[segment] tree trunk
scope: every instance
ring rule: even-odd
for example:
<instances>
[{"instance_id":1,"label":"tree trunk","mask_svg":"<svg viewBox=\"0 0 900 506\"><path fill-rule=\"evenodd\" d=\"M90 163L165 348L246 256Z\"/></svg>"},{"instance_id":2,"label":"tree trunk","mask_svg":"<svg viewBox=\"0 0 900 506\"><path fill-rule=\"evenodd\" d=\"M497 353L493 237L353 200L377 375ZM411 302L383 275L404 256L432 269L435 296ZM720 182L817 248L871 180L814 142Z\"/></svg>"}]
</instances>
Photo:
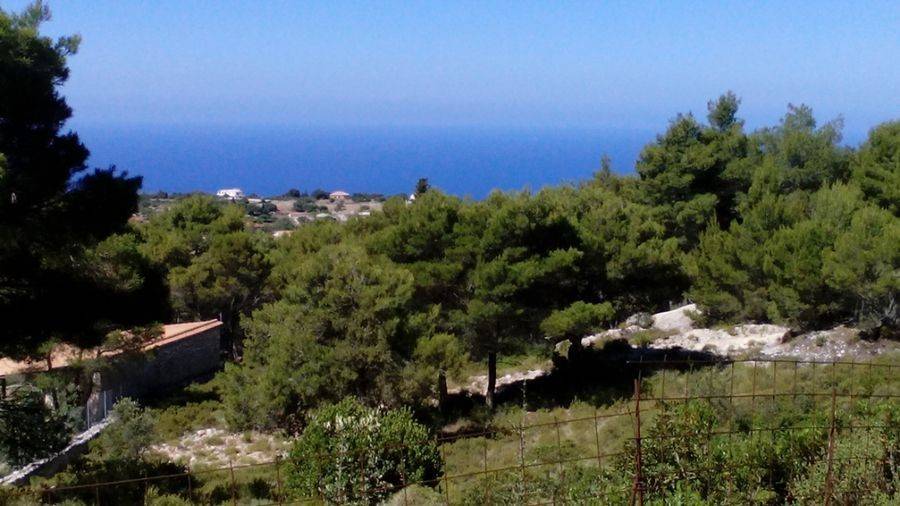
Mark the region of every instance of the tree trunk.
<instances>
[{"instance_id":1,"label":"tree trunk","mask_svg":"<svg viewBox=\"0 0 900 506\"><path fill-rule=\"evenodd\" d=\"M497 355L496 351L490 351L488 354L488 378L486 394L486 404L489 409L493 410L495 406L494 397L496 387L497 365Z\"/></svg>"},{"instance_id":2,"label":"tree trunk","mask_svg":"<svg viewBox=\"0 0 900 506\"><path fill-rule=\"evenodd\" d=\"M443 414L446 409L446 402L448 395L448 391L446 374L442 369L438 376L438 403L439 409Z\"/></svg>"}]
</instances>

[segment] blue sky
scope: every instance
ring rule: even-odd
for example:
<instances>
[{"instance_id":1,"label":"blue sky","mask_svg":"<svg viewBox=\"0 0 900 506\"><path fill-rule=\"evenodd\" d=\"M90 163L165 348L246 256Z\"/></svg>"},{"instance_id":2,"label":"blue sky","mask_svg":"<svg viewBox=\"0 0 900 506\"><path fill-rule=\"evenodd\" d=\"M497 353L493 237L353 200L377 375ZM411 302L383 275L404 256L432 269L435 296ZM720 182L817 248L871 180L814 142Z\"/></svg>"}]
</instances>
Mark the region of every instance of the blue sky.
<instances>
[{"instance_id":1,"label":"blue sky","mask_svg":"<svg viewBox=\"0 0 900 506\"><path fill-rule=\"evenodd\" d=\"M76 113L76 125L246 125L337 126L592 127L660 131L676 112L705 113L705 101L730 88L743 98L743 114L750 127L775 123L790 102L811 104L820 120L844 115L848 140L858 140L872 124L898 116L900 109L900 2L489 2L471 2L89 1L49 1L54 17L43 30L50 35L79 32L84 38L80 53L71 60L72 76L64 91ZM5 10L18 10L26 1L0 1Z\"/></svg>"}]
</instances>

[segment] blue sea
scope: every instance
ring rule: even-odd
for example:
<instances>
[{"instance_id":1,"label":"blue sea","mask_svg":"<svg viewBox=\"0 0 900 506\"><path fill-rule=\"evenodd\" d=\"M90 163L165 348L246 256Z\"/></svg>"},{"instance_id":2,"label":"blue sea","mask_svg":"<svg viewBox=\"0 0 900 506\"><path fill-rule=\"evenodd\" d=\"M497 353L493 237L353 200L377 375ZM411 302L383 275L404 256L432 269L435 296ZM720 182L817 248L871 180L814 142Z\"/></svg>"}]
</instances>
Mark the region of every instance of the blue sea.
<instances>
[{"instance_id":1,"label":"blue sea","mask_svg":"<svg viewBox=\"0 0 900 506\"><path fill-rule=\"evenodd\" d=\"M317 188L328 190L342 189L349 192L410 193L419 177L427 177L432 185L455 195L482 198L492 190L537 190L544 186L587 179L599 168L602 154L610 155L617 173L631 173L640 149L654 138L655 132L606 129L392 128L189 127L73 126L91 152L90 166L113 166L144 177L143 192L163 190L168 192L211 191L227 187L241 187L247 194L277 195L293 187L307 192Z\"/></svg>"}]
</instances>

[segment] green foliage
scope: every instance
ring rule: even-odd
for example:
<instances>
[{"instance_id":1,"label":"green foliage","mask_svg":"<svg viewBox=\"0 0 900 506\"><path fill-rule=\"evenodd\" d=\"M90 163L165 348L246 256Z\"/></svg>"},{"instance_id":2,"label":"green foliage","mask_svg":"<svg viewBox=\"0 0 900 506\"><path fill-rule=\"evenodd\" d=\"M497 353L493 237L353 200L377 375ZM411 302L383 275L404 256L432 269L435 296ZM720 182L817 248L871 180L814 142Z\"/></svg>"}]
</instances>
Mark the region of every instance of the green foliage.
<instances>
[{"instance_id":1,"label":"green foliage","mask_svg":"<svg viewBox=\"0 0 900 506\"><path fill-rule=\"evenodd\" d=\"M890 178L894 146L890 123L872 131L868 142L853 159L853 181L864 187L845 183L852 167L847 149L839 147L840 123L835 121L817 129L810 108L792 106L779 127L765 130L753 135L761 150L748 193L741 202L739 219L727 229L711 227L701 235L697 249L685 265L694 282L690 293L711 320L765 320L784 321L806 327L820 326L850 318L870 326L898 324L896 276L900 263L890 244L896 244L897 217L877 207L885 207L884 194L876 191L878 178Z\"/></svg>"},{"instance_id":2,"label":"green foliage","mask_svg":"<svg viewBox=\"0 0 900 506\"><path fill-rule=\"evenodd\" d=\"M853 214L849 226L837 236L829 249L824 252L822 270L826 283L835 293L842 294L845 306L855 308L855 319L864 326L872 327L885 322L897 324L896 296L900 291L900 278L897 273L900 262L900 221L885 210L868 206Z\"/></svg>"},{"instance_id":3,"label":"green foliage","mask_svg":"<svg viewBox=\"0 0 900 506\"><path fill-rule=\"evenodd\" d=\"M699 247L688 265L695 281L691 293L710 318L786 321L804 326L817 326L848 318L877 323L897 321L895 301L897 291L896 276L900 263L896 251L898 222L896 217L867 203L854 185L837 184L819 189L801 203L792 202L791 197L763 198L759 205L780 210L786 218L773 220L771 211L764 214L751 211L742 223L732 225L728 231L712 229L701 235ZM803 211L797 214L793 209L794 205Z\"/></svg>"},{"instance_id":4,"label":"green foliage","mask_svg":"<svg viewBox=\"0 0 900 506\"><path fill-rule=\"evenodd\" d=\"M114 167L86 172L88 151L74 132L61 130L73 113L58 90L70 77L66 59L78 49L79 36L61 37L55 41L39 33L41 24L51 16L48 8L38 1L17 15L0 10L0 108L0 313L5 318L0 334L0 353L30 356L44 341L55 336L76 344L92 345L110 324L127 324L134 312L119 312L118 298L130 296L140 288L134 282L114 283L115 276L98 275L91 249L113 234L127 229L127 220L137 208L141 178L118 172ZM118 264L116 256L107 256L106 268L113 272ZM53 318L46 318L47 308L54 308Z\"/></svg>"},{"instance_id":5,"label":"green foliage","mask_svg":"<svg viewBox=\"0 0 900 506\"><path fill-rule=\"evenodd\" d=\"M238 232L244 230L243 211L238 205L223 203L205 195L192 195L180 200L166 211L153 216L141 230L143 241L142 247L143 253L153 261L169 268L188 266L194 258L208 250L211 240L221 235Z\"/></svg>"},{"instance_id":6,"label":"green foliage","mask_svg":"<svg viewBox=\"0 0 900 506\"><path fill-rule=\"evenodd\" d=\"M248 312L259 304L270 266L264 252L267 245L261 237L242 231L216 236L211 239L207 250L198 256L186 267L177 266L171 269L169 277L174 309L188 319L200 319L214 317L221 313L228 324L229 318Z\"/></svg>"},{"instance_id":7,"label":"green foliage","mask_svg":"<svg viewBox=\"0 0 900 506\"><path fill-rule=\"evenodd\" d=\"M32 488L74 487L51 494L55 504L142 504L154 504L168 504L181 505L175 499L180 495L187 496L186 483L182 480L154 480L151 491L145 483L135 477L176 475L186 473L186 468L175 464L150 460L127 459L123 460L99 460L81 459L67 467L65 471L57 474L48 480L35 480ZM107 483L109 482L122 482L111 486L91 487L96 483ZM193 486L198 486L202 483L198 479Z\"/></svg>"},{"instance_id":8,"label":"green foliage","mask_svg":"<svg viewBox=\"0 0 900 506\"><path fill-rule=\"evenodd\" d=\"M813 191L829 183L841 181L845 181L849 174L849 151L839 145L841 138L842 120L838 119L816 128L817 123L810 108L805 105L795 106L789 104L787 113L783 118L779 126L765 129L755 134L754 139L758 144L763 157L772 161L778 169L778 189L783 193L798 191Z\"/></svg>"},{"instance_id":9,"label":"green foliage","mask_svg":"<svg viewBox=\"0 0 900 506\"><path fill-rule=\"evenodd\" d=\"M155 414L154 432L163 440L178 438L188 431L193 431L217 425L216 411L221 410L221 403L216 400L205 400L194 403L188 403L182 406L171 406L161 410Z\"/></svg>"},{"instance_id":10,"label":"green foliage","mask_svg":"<svg viewBox=\"0 0 900 506\"><path fill-rule=\"evenodd\" d=\"M641 412L642 462L645 504L822 504L824 496L830 421L830 397L803 395L836 388L834 480L836 493L831 503L894 504L899 492L896 467L898 404L888 397L897 394L900 387L888 365L896 363L896 355L877 359L871 368L837 365L833 371L800 363L795 375L790 364L736 363L732 366L713 366L680 372L643 369ZM449 487L445 489L451 503L506 504L535 503L628 504L634 481L635 459L633 401L627 393L607 391L605 384L588 385L578 397L591 401L524 412L518 406L505 406L480 423L493 429L486 437L477 433L442 444ZM675 397L667 402L653 401L650 397ZM854 503L852 496L859 491L861 500ZM683 402L682 395L700 398ZM486 460L489 474L481 475ZM755 389L757 397L744 396ZM604 454L598 464L597 452Z\"/></svg>"},{"instance_id":11,"label":"green foliage","mask_svg":"<svg viewBox=\"0 0 900 506\"><path fill-rule=\"evenodd\" d=\"M415 193L417 196L421 195L425 193L430 189L430 185L427 178L419 178L416 184Z\"/></svg>"},{"instance_id":12,"label":"green foliage","mask_svg":"<svg viewBox=\"0 0 900 506\"><path fill-rule=\"evenodd\" d=\"M619 317L638 311L649 311L668 306L668 302L680 299L688 284L681 265L681 252L678 239L670 236L651 206L636 202L630 194L636 191L634 179L621 179L616 190L606 184L589 183L576 191L560 190L559 200L568 214L577 216L585 246L584 278L589 292L598 293L612 303Z\"/></svg>"},{"instance_id":13,"label":"green foliage","mask_svg":"<svg viewBox=\"0 0 900 506\"><path fill-rule=\"evenodd\" d=\"M747 182L740 167L741 161L749 155L751 148L748 138L743 131L743 122L736 117L739 100L730 92L709 104L709 126L702 125L691 115L679 115L670 125L665 134L658 137L656 142L644 148L636 167L641 179L640 198L651 205L672 236L678 238L683 249L690 249L701 232L712 219L722 226L727 226L735 216L735 204L740 192L746 191Z\"/></svg>"},{"instance_id":14,"label":"green foliage","mask_svg":"<svg viewBox=\"0 0 900 506\"><path fill-rule=\"evenodd\" d=\"M141 252L167 274L171 305L178 317L188 320L221 318L226 325L226 336L238 345L241 340L239 320L261 304L265 294L265 285L271 266L266 254L271 247L271 238L262 234L255 234L245 230L243 209L233 204L224 204L208 196L193 195L181 200L166 211L157 214L140 230L143 241L140 246Z\"/></svg>"},{"instance_id":15,"label":"green foliage","mask_svg":"<svg viewBox=\"0 0 900 506\"><path fill-rule=\"evenodd\" d=\"M749 431L722 437L711 436L723 422L721 413L705 402L693 401L684 405L665 408L649 430L643 446L643 473L646 493L651 497L665 497L682 494L687 491L711 505L738 500L747 503L766 503L779 502L789 495L804 504L821 502L825 489L828 435L826 430L813 428L775 431L768 437L756 437ZM896 436L870 428L881 436L848 431L839 437L835 454L835 487L833 499L838 503L869 498L873 504L888 503L896 492L897 478L896 469L878 464L898 449ZM755 420L753 424L774 427L822 426L821 415L813 411L805 413L781 410L770 414L768 420ZM863 437L880 439L885 445L861 445ZM711 470L722 470L715 478L709 475ZM872 463L861 466L866 457L872 457ZM876 416L866 420L884 422ZM873 414L856 413L857 417Z\"/></svg>"},{"instance_id":16,"label":"green foliage","mask_svg":"<svg viewBox=\"0 0 900 506\"><path fill-rule=\"evenodd\" d=\"M69 440L71 429L64 414L50 408L45 401L44 392L29 385L25 385L15 390L11 397L0 400L0 460L4 460L15 466L24 465L36 459L48 456L63 448Z\"/></svg>"},{"instance_id":17,"label":"green foliage","mask_svg":"<svg viewBox=\"0 0 900 506\"><path fill-rule=\"evenodd\" d=\"M149 454L149 447L156 441L155 420L151 413L130 399L124 398L117 402L111 415L113 421L89 445L89 452L84 456L76 459L63 471L46 480L37 479L36 487L74 487L52 495L53 500L90 503L97 501L110 504L135 504L145 502L149 504L182 504L176 494L185 492L182 481L162 480L155 481L152 490L147 490L145 484L133 479L142 476L175 475L187 471L182 467L171 463L158 461ZM126 480L113 486L104 486L97 489L78 486L104 482L116 482Z\"/></svg>"},{"instance_id":18,"label":"green foliage","mask_svg":"<svg viewBox=\"0 0 900 506\"><path fill-rule=\"evenodd\" d=\"M170 494L160 493L159 489L155 487L149 487L143 499L145 504L149 506L189 506L194 503L176 494Z\"/></svg>"},{"instance_id":19,"label":"green foliage","mask_svg":"<svg viewBox=\"0 0 900 506\"><path fill-rule=\"evenodd\" d=\"M155 420L150 413L142 408L134 401L128 398L123 398L116 403L112 411L113 423L108 427L95 439L90 444L90 451L88 459L97 463L112 461L132 461L141 460L149 447L155 440L154 426Z\"/></svg>"},{"instance_id":20,"label":"green foliage","mask_svg":"<svg viewBox=\"0 0 900 506\"><path fill-rule=\"evenodd\" d=\"M411 485L397 492L385 502L385 506L405 506L411 504L426 506L438 506L446 503L439 491L422 485Z\"/></svg>"},{"instance_id":21,"label":"green foliage","mask_svg":"<svg viewBox=\"0 0 900 506\"><path fill-rule=\"evenodd\" d=\"M342 237L342 230L340 225L332 221L316 221L298 228L289 236L278 241L275 247L269 251L268 257L272 264L271 274L267 284L278 296L295 277L298 269L303 265L302 260L307 256L317 252L325 246L338 243Z\"/></svg>"},{"instance_id":22,"label":"green foliage","mask_svg":"<svg viewBox=\"0 0 900 506\"><path fill-rule=\"evenodd\" d=\"M568 307L562 310L555 311L541 323L541 330L550 337L576 339L595 332L611 321L614 311L610 303L592 304L581 301L577 301Z\"/></svg>"},{"instance_id":23,"label":"green foliage","mask_svg":"<svg viewBox=\"0 0 900 506\"><path fill-rule=\"evenodd\" d=\"M318 205L315 198L307 196L308 197L300 197L295 199L292 205L292 210L299 212L305 212L310 213L322 211L327 209L326 207Z\"/></svg>"},{"instance_id":24,"label":"green foliage","mask_svg":"<svg viewBox=\"0 0 900 506\"><path fill-rule=\"evenodd\" d=\"M369 504L384 498L405 483L412 483L433 478L441 469L440 457L436 445L427 428L414 420L408 409L387 410L367 408L352 399L345 399L339 403L323 407L316 411L291 450L287 472L286 487L295 498L323 497L326 501L344 504Z\"/></svg>"},{"instance_id":25,"label":"green foliage","mask_svg":"<svg viewBox=\"0 0 900 506\"><path fill-rule=\"evenodd\" d=\"M258 203L251 203L249 202L245 205L247 214L253 217L267 217L277 211L277 206L273 203L269 201L263 201Z\"/></svg>"},{"instance_id":26,"label":"green foliage","mask_svg":"<svg viewBox=\"0 0 900 506\"><path fill-rule=\"evenodd\" d=\"M900 492L900 472L895 464L900 456L900 444L898 444L896 431L884 431L880 436L878 444L871 444L871 434L857 433L836 441L833 460L831 503L836 504L866 504L883 505L894 504ZM816 504L825 500L825 496L828 468L827 458L819 457L800 475L793 479L789 485L790 494L799 504Z\"/></svg>"},{"instance_id":27,"label":"green foliage","mask_svg":"<svg viewBox=\"0 0 900 506\"><path fill-rule=\"evenodd\" d=\"M354 192L351 196L351 200L355 202L383 202L385 199L385 195L378 193L372 193Z\"/></svg>"},{"instance_id":28,"label":"green foliage","mask_svg":"<svg viewBox=\"0 0 900 506\"><path fill-rule=\"evenodd\" d=\"M412 360L407 363L403 376L405 382L411 398L417 399L437 398L440 402L447 396L447 378L458 378L465 366L467 361L463 345L457 337L449 334L442 333L427 337L421 338L417 341Z\"/></svg>"},{"instance_id":29,"label":"green foliage","mask_svg":"<svg viewBox=\"0 0 900 506\"><path fill-rule=\"evenodd\" d=\"M485 202L477 204L462 220L472 237L460 240L472 256L464 261L471 266L465 280L465 290L461 295L465 305L450 312L450 323L467 342L471 353L475 358L488 357L488 404L492 402L493 382L489 379L496 376L496 355L507 352L536 339L539 324L553 309L562 307L578 299L588 281L581 277L585 262L584 243L574 216L563 213L553 192L542 192L533 197L526 193L504 195L493 193Z\"/></svg>"},{"instance_id":30,"label":"green foliage","mask_svg":"<svg viewBox=\"0 0 900 506\"><path fill-rule=\"evenodd\" d=\"M880 125L872 130L869 135L869 139L862 145L851 163L852 179L862 190L866 197L877 205L891 212L896 216L900 216L900 121L892 121Z\"/></svg>"},{"instance_id":31,"label":"green foliage","mask_svg":"<svg viewBox=\"0 0 900 506\"><path fill-rule=\"evenodd\" d=\"M383 258L368 255L362 247L349 243L325 247L313 254L297 258L291 281L282 291L282 298L257 310L245 326L249 338L243 364L226 368L224 400L228 407L230 423L239 428L270 427L276 422L304 416L305 411L323 401L337 401L350 394L373 402L396 403L404 357L411 355L415 342L407 330L405 318L412 294L412 275Z\"/></svg>"},{"instance_id":32,"label":"green foliage","mask_svg":"<svg viewBox=\"0 0 900 506\"><path fill-rule=\"evenodd\" d=\"M479 480L472 486L466 488L460 503L469 506L488 504L524 504L545 502L567 504L627 504L630 497L630 483L615 483L600 480L595 467L567 464L563 466L551 466L556 469L529 469L492 473Z\"/></svg>"}]
</instances>

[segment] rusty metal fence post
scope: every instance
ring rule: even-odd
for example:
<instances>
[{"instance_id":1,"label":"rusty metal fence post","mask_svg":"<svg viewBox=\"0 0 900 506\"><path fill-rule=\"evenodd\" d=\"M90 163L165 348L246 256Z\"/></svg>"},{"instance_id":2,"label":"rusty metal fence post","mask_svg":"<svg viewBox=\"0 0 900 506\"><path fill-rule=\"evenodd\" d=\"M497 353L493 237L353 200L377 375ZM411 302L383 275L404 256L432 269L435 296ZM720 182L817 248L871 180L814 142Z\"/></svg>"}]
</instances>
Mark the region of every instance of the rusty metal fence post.
<instances>
[{"instance_id":1,"label":"rusty metal fence post","mask_svg":"<svg viewBox=\"0 0 900 506\"><path fill-rule=\"evenodd\" d=\"M233 462L229 460L229 467L231 483L231 492L232 504L235 505L237 504L236 489L236 484L234 471Z\"/></svg>"},{"instance_id":2,"label":"rusty metal fence post","mask_svg":"<svg viewBox=\"0 0 900 506\"><path fill-rule=\"evenodd\" d=\"M642 463L642 452L640 412L640 402L641 392L640 379L634 379L635 421L634 427L635 441L635 473L632 494L631 504L636 504L643 506L644 502L643 492Z\"/></svg>"},{"instance_id":3,"label":"rusty metal fence post","mask_svg":"<svg viewBox=\"0 0 900 506\"><path fill-rule=\"evenodd\" d=\"M833 465L836 425L835 421L836 403L836 386L832 385L832 392L830 418L830 424L828 448L827 459L827 468L825 498L825 505L830 506L832 501L833 483Z\"/></svg>"},{"instance_id":4,"label":"rusty metal fence post","mask_svg":"<svg viewBox=\"0 0 900 506\"><path fill-rule=\"evenodd\" d=\"M277 455L275 462L276 480L276 484L277 504L283 504L284 498L282 487L282 483L280 470L281 464L281 457Z\"/></svg>"},{"instance_id":5,"label":"rusty metal fence post","mask_svg":"<svg viewBox=\"0 0 900 506\"><path fill-rule=\"evenodd\" d=\"M443 480L444 496L445 504L449 506L450 505L449 482L448 472L445 466L443 476ZM443 444L442 445L439 437L437 442L440 449L442 461L446 464L447 460L446 455L446 451Z\"/></svg>"}]
</instances>

